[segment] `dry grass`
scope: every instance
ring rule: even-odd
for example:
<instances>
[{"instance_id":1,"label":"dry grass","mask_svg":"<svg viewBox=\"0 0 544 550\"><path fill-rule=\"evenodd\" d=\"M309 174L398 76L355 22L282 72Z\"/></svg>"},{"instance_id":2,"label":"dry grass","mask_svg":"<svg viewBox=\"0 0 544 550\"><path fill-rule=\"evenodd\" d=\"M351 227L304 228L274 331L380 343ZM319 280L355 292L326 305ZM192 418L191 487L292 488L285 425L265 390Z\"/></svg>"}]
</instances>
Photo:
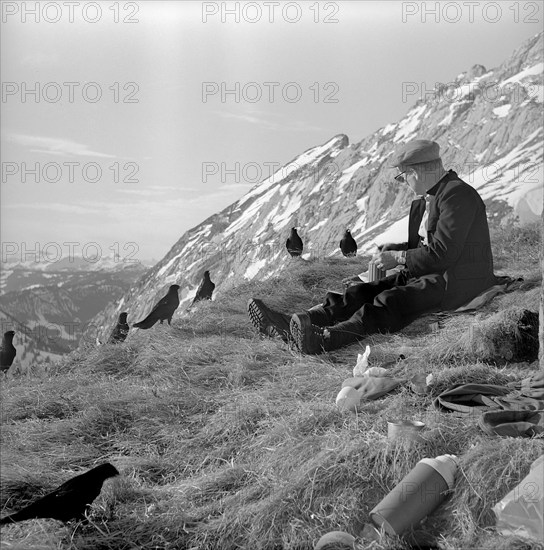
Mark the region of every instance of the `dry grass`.
<instances>
[{"instance_id":1,"label":"dry grass","mask_svg":"<svg viewBox=\"0 0 544 550\"><path fill-rule=\"evenodd\" d=\"M234 285L210 301L177 318L172 327L158 326L148 331L132 331L127 343L79 350L48 370L36 366L31 377L7 376L2 383L2 459L0 504L6 514L71 477L107 459L123 473L120 479L108 481L94 505L89 524L61 524L52 520L35 520L2 528L2 548L93 550L101 549L308 550L327 531L344 530L359 536L373 506L406 475L421 457L452 453L460 456L460 472L450 498L413 535L439 541L442 549L536 549L521 538L505 538L494 533L491 507L526 475L532 461L544 451L544 439L491 438L481 431L474 417L460 418L433 409L433 398L452 384L471 382L502 384L525 377L536 364L490 363L491 345L481 343L488 335L503 334L517 307L535 309L536 290L529 288L498 297L477 315L468 313L440 321L439 330L428 316L396 334L369 337L371 366L395 360L401 352L406 358L387 367L398 377L433 373L433 390L423 397L412 392L408 383L378 400L364 403L357 415L339 412L333 403L343 380L349 376L366 342L318 357L302 357L277 340L260 339L251 329L244 309L252 295L290 312L318 303L327 289L339 289L342 278L365 268L363 259L337 259L320 262L293 261L282 278ZM391 444L387 439L387 420L401 416L425 421L424 441L420 445ZM373 549L409 548L409 540L384 538L371 544ZM504 251L519 237L502 232ZM504 269L517 276L521 265L513 260ZM525 263L525 277L538 279L538 273ZM538 242L523 241L523 246L538 248ZM368 546L359 538L359 550Z\"/></svg>"}]
</instances>

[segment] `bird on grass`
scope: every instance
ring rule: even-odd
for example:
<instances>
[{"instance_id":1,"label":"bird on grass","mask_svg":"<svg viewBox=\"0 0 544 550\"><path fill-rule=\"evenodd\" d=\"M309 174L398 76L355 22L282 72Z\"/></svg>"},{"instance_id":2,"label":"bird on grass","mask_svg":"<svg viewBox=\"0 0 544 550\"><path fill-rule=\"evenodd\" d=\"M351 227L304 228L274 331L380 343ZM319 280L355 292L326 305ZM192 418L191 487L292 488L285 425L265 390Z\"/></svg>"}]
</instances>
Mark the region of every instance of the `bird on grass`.
<instances>
[{"instance_id":1,"label":"bird on grass","mask_svg":"<svg viewBox=\"0 0 544 550\"><path fill-rule=\"evenodd\" d=\"M169 325L171 324L171 320L175 311L179 305L180 302L178 292L180 286L175 284L170 286L168 293L157 303L145 319L133 325L135 327L143 329L148 329L155 325L159 320L162 325L164 320L167 320Z\"/></svg>"},{"instance_id":2,"label":"bird on grass","mask_svg":"<svg viewBox=\"0 0 544 550\"><path fill-rule=\"evenodd\" d=\"M4 333L2 341L0 348L0 368L1 372L7 372L11 366L13 362L16 355L16 349L12 343L15 332L12 330Z\"/></svg>"},{"instance_id":3,"label":"bird on grass","mask_svg":"<svg viewBox=\"0 0 544 550\"><path fill-rule=\"evenodd\" d=\"M346 257L352 257L356 256L357 252L357 244L354 238L353 238L349 229L346 230L343 237L340 242L340 247L342 254Z\"/></svg>"},{"instance_id":4,"label":"bird on grass","mask_svg":"<svg viewBox=\"0 0 544 550\"><path fill-rule=\"evenodd\" d=\"M303 249L303 242L297 232L297 228L293 227L289 236L286 242L286 247L289 253L293 257L297 257L301 256Z\"/></svg>"},{"instance_id":5,"label":"bird on grass","mask_svg":"<svg viewBox=\"0 0 544 550\"><path fill-rule=\"evenodd\" d=\"M118 471L111 463L105 463L92 469L65 482L56 489L15 513L1 519L0 524L8 524L38 518L50 518L65 522L75 519L83 520L90 506L100 493L105 479L119 475Z\"/></svg>"},{"instance_id":6,"label":"bird on grass","mask_svg":"<svg viewBox=\"0 0 544 550\"><path fill-rule=\"evenodd\" d=\"M207 269L204 273L203 278L198 288L194 299L191 305L193 305L197 302L203 300L211 300L213 292L215 288L215 284L211 281L210 277L210 273Z\"/></svg>"},{"instance_id":7,"label":"bird on grass","mask_svg":"<svg viewBox=\"0 0 544 550\"><path fill-rule=\"evenodd\" d=\"M128 334L130 328L127 322L127 312L122 312L119 316L118 321L112 332L109 337L108 343L113 344L124 342Z\"/></svg>"}]
</instances>

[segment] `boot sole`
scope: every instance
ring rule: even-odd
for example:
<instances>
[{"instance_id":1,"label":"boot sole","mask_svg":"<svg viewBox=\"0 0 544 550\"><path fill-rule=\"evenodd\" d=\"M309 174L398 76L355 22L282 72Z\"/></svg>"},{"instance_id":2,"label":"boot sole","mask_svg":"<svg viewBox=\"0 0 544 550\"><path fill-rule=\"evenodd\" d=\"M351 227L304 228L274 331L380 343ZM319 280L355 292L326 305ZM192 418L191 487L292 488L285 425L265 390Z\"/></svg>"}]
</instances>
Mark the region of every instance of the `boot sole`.
<instances>
[{"instance_id":1,"label":"boot sole","mask_svg":"<svg viewBox=\"0 0 544 550\"><path fill-rule=\"evenodd\" d=\"M263 309L255 299L251 299L248 301L247 308L249 317L252 324L262 335L270 337L279 337L286 340L275 327L268 316L266 310Z\"/></svg>"},{"instance_id":2,"label":"boot sole","mask_svg":"<svg viewBox=\"0 0 544 550\"><path fill-rule=\"evenodd\" d=\"M304 315L294 314L291 319L290 326L290 332L296 346L301 353L314 355L322 353L323 349L315 340L318 338L312 338L313 334L312 325L309 315Z\"/></svg>"}]
</instances>

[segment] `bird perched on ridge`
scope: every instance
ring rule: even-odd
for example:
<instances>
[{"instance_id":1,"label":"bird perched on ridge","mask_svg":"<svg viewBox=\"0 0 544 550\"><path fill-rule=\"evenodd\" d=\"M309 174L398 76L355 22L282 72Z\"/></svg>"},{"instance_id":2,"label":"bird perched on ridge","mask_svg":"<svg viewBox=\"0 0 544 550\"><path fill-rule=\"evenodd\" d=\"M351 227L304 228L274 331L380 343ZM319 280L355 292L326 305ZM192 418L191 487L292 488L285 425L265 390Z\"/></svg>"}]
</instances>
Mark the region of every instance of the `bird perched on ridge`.
<instances>
[{"instance_id":1,"label":"bird perched on ridge","mask_svg":"<svg viewBox=\"0 0 544 550\"><path fill-rule=\"evenodd\" d=\"M215 284L211 281L210 277L210 273L207 269L204 273L203 278L198 288L194 299L191 305L193 305L197 302L203 300L211 300L213 292L215 288Z\"/></svg>"},{"instance_id":2,"label":"bird perched on ridge","mask_svg":"<svg viewBox=\"0 0 544 550\"><path fill-rule=\"evenodd\" d=\"M175 284L170 286L168 292L154 307L145 319L133 325L135 327L143 329L148 329L155 325L159 320L161 324L167 319L170 326L172 317L180 302L178 292L180 286Z\"/></svg>"},{"instance_id":3,"label":"bird perched on ridge","mask_svg":"<svg viewBox=\"0 0 544 550\"><path fill-rule=\"evenodd\" d=\"M8 371L12 364L16 355L16 349L12 343L15 332L12 330L4 333L2 341L0 348L0 369L2 373Z\"/></svg>"},{"instance_id":4,"label":"bird perched on ridge","mask_svg":"<svg viewBox=\"0 0 544 550\"><path fill-rule=\"evenodd\" d=\"M85 518L85 513L101 491L104 481L109 478L119 475L118 471L111 463L104 463L90 470L67 481L54 490L17 512L1 519L0 524L13 523L38 518L50 518L65 522L74 519L80 520Z\"/></svg>"},{"instance_id":5,"label":"bird perched on ridge","mask_svg":"<svg viewBox=\"0 0 544 550\"><path fill-rule=\"evenodd\" d=\"M286 247L289 253L293 257L297 257L301 256L303 249L303 242L297 232L297 228L293 227L289 236L286 242Z\"/></svg>"},{"instance_id":6,"label":"bird perched on ridge","mask_svg":"<svg viewBox=\"0 0 544 550\"><path fill-rule=\"evenodd\" d=\"M356 256L357 252L357 244L354 238L353 238L349 229L346 229L343 237L340 242L340 248L342 252L345 257L352 257Z\"/></svg>"},{"instance_id":7,"label":"bird perched on ridge","mask_svg":"<svg viewBox=\"0 0 544 550\"><path fill-rule=\"evenodd\" d=\"M122 312L119 316L118 321L116 325L111 333L107 342L112 344L124 342L128 334L130 328L127 322L127 312Z\"/></svg>"}]
</instances>

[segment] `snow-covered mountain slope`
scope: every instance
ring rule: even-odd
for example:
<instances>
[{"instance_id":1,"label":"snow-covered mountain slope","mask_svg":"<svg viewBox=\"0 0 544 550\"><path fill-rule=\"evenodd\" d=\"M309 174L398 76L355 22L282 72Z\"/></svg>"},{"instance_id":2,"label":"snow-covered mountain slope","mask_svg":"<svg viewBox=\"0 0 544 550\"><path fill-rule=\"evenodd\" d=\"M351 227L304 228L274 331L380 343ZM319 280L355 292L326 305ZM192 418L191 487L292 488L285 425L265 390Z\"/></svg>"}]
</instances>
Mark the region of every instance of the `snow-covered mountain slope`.
<instances>
[{"instance_id":1,"label":"snow-covered mountain slope","mask_svg":"<svg viewBox=\"0 0 544 550\"><path fill-rule=\"evenodd\" d=\"M489 216L499 219L517 215L523 223L538 219L542 208L543 169L542 160L544 134L542 126L543 100L543 38L541 33L527 41L500 66L489 70L478 64L449 83L437 84L432 92L426 91L401 120L387 125L351 146L346 135L339 135L299 155L269 178L256 186L238 201L184 234L164 258L148 271L119 303L100 314L93 322L108 333L120 311L129 311L129 324L139 320L172 283L180 284L182 301L178 314L191 302L204 270L210 270L217 292L233 280L269 277L283 268L290 259L285 249L285 241L292 226L297 226L305 245L304 257L340 255L339 241L345 229L350 227L361 254L373 252L376 243L406 240L407 210L412 197L409 189L394 183L387 161L399 145L414 138L433 139L440 144L445 167L454 169L469 183L477 188L486 201Z\"/></svg>"}]
</instances>

